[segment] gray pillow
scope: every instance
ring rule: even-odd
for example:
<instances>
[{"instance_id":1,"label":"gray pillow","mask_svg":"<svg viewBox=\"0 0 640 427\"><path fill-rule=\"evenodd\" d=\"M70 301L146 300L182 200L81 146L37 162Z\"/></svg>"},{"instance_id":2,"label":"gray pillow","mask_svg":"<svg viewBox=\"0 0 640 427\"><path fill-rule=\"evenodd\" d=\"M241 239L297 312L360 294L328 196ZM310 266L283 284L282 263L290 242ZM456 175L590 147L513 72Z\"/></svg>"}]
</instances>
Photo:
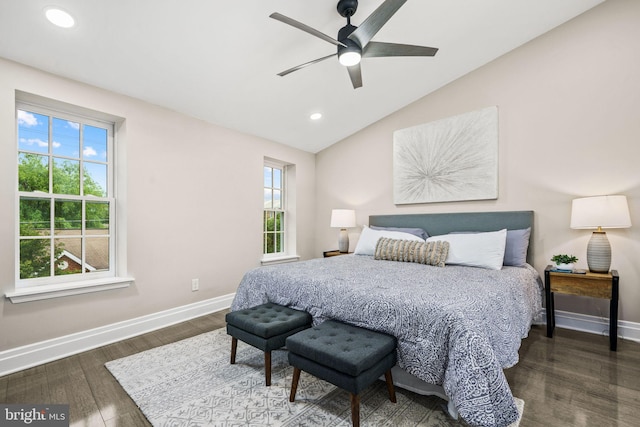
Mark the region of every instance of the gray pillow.
<instances>
[{"instance_id":1,"label":"gray pillow","mask_svg":"<svg viewBox=\"0 0 640 427\"><path fill-rule=\"evenodd\" d=\"M507 230L506 244L505 251L504 262L503 264L507 266L516 266L521 267L525 265L527 260L527 254L529 243L531 228L515 230Z\"/></svg>"},{"instance_id":2,"label":"gray pillow","mask_svg":"<svg viewBox=\"0 0 640 427\"><path fill-rule=\"evenodd\" d=\"M380 230L395 231L408 233L416 236L421 238L425 240L429 237L428 233L423 229L419 228L413 228L393 227L371 226L368 227L375 230Z\"/></svg>"}]
</instances>

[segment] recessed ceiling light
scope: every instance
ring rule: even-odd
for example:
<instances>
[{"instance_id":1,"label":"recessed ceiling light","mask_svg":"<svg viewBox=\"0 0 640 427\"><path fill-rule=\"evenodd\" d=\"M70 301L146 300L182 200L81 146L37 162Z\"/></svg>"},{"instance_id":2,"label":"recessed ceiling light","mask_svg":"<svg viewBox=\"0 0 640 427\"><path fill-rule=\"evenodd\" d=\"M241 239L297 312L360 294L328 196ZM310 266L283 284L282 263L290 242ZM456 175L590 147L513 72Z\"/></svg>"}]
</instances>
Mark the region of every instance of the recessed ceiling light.
<instances>
[{"instance_id":1,"label":"recessed ceiling light","mask_svg":"<svg viewBox=\"0 0 640 427\"><path fill-rule=\"evenodd\" d=\"M59 8L55 7L50 7L45 10L45 14L48 20L55 25L64 28L70 28L75 25L75 21L73 17L67 12Z\"/></svg>"},{"instance_id":2,"label":"recessed ceiling light","mask_svg":"<svg viewBox=\"0 0 640 427\"><path fill-rule=\"evenodd\" d=\"M316 121L314 120L318 120L322 118L322 114L318 112L314 113L313 112L310 116L310 119Z\"/></svg>"}]
</instances>

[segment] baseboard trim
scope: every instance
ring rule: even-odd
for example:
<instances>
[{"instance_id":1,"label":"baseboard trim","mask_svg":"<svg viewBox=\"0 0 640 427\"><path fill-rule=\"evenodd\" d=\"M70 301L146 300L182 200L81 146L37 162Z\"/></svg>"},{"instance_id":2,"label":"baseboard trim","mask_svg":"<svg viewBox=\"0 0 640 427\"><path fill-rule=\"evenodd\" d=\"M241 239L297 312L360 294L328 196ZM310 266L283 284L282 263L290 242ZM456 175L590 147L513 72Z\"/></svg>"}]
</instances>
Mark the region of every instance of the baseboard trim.
<instances>
[{"instance_id":1,"label":"baseboard trim","mask_svg":"<svg viewBox=\"0 0 640 427\"><path fill-rule=\"evenodd\" d=\"M556 310L555 313L556 327L586 332L599 335L609 336L609 318ZM640 343L640 323L618 320L618 336L620 339L634 341Z\"/></svg>"},{"instance_id":2,"label":"baseboard trim","mask_svg":"<svg viewBox=\"0 0 640 427\"><path fill-rule=\"evenodd\" d=\"M235 294L229 294L207 300L170 309L144 316L40 342L0 352L0 377L12 373L66 357L109 344L169 326L230 307Z\"/></svg>"},{"instance_id":3,"label":"baseboard trim","mask_svg":"<svg viewBox=\"0 0 640 427\"><path fill-rule=\"evenodd\" d=\"M223 296L179 307L117 323L0 352L0 377L6 375L106 345L198 317L228 308L233 300L235 294L228 294ZM609 319L605 318L557 310L555 314L557 327L581 331L599 335L608 335ZM624 321L618 321L618 335L621 339L640 342L640 323Z\"/></svg>"}]
</instances>

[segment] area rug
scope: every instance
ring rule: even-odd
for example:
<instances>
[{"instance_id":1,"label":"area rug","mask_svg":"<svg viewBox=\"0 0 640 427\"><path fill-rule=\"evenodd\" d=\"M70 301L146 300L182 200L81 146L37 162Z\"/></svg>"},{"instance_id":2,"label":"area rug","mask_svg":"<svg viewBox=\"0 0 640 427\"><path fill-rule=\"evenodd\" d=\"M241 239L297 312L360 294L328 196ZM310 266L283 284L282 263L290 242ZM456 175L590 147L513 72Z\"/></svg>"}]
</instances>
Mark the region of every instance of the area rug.
<instances>
[{"instance_id":1,"label":"area rug","mask_svg":"<svg viewBox=\"0 0 640 427\"><path fill-rule=\"evenodd\" d=\"M293 369L288 363L285 349L272 352L272 386L264 386L264 353L241 342L238 343L236 365L229 364L231 340L224 328L106 363L107 368L142 411L152 425L159 427L216 426L351 426L349 393L303 372L300 379L295 402L288 402ZM433 396L423 396L398 388L396 392L397 403L390 402L385 383L380 380L361 394L361 426L413 426L440 427L463 426L463 423L453 420L442 410L443 400ZM522 415L524 402L517 398L518 409Z\"/></svg>"}]
</instances>

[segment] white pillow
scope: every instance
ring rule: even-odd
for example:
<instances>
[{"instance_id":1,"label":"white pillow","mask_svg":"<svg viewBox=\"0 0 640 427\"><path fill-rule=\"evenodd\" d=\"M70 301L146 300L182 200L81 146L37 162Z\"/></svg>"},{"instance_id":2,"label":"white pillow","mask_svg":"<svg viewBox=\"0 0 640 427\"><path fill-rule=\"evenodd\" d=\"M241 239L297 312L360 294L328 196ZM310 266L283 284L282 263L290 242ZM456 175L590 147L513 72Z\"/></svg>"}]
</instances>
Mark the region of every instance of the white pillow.
<instances>
[{"instance_id":1,"label":"white pillow","mask_svg":"<svg viewBox=\"0 0 640 427\"><path fill-rule=\"evenodd\" d=\"M373 256L375 252L375 248L378 240L383 237L395 239L412 240L423 242L426 240L409 233L385 230L375 230L370 228L365 225L360 236L354 252L357 255L369 255Z\"/></svg>"},{"instance_id":2,"label":"white pillow","mask_svg":"<svg viewBox=\"0 0 640 427\"><path fill-rule=\"evenodd\" d=\"M427 242L436 240L447 241L450 243L448 255L445 263L479 267L496 270L501 270L503 263L506 244L507 229L494 232L488 232L469 234L451 234L428 237Z\"/></svg>"}]
</instances>

